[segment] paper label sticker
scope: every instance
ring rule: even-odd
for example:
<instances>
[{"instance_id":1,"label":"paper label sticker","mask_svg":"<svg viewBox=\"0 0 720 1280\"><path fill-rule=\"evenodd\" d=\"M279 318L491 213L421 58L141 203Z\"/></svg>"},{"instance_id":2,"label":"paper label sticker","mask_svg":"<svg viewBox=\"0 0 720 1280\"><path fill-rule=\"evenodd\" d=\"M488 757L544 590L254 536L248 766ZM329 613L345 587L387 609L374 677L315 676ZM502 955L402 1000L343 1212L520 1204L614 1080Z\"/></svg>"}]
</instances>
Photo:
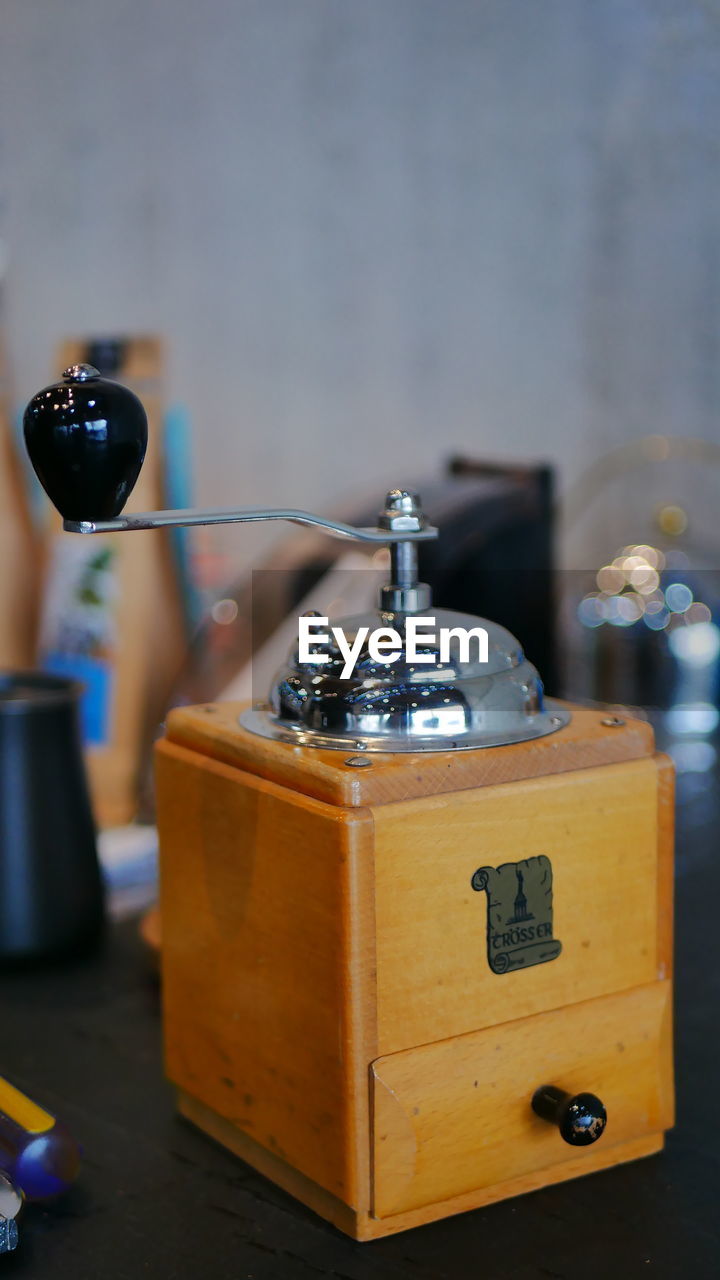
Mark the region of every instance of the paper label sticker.
<instances>
[{"instance_id":1,"label":"paper label sticker","mask_svg":"<svg viewBox=\"0 0 720 1280\"><path fill-rule=\"evenodd\" d=\"M517 862L504 864L499 867L482 866L473 874L471 882L473 890L487 893L487 956L490 969L497 974L502 974L557 959L562 949L562 943L553 937L553 875L550 859L543 854Z\"/></svg>"}]
</instances>

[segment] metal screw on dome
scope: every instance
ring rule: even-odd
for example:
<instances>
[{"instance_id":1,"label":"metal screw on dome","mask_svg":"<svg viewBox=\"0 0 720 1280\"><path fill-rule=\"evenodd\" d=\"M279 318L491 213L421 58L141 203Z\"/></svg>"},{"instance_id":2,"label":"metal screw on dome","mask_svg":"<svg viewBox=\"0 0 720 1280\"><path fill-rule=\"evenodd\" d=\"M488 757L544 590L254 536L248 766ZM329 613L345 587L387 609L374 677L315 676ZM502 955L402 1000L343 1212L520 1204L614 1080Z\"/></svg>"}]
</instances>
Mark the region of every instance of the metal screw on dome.
<instances>
[{"instance_id":1,"label":"metal screw on dome","mask_svg":"<svg viewBox=\"0 0 720 1280\"><path fill-rule=\"evenodd\" d=\"M99 379L101 376L98 370L92 365L85 363L80 363L67 367L63 372L62 376L64 381L69 382L77 381L82 382Z\"/></svg>"},{"instance_id":2,"label":"metal screw on dome","mask_svg":"<svg viewBox=\"0 0 720 1280\"><path fill-rule=\"evenodd\" d=\"M379 608L382 612L397 613L419 613L431 606L431 593L429 585L418 582L418 558L416 544L408 542L392 542L390 548L390 581L381 587L379 597ZM387 493L385 509L379 514L378 527L394 531L422 531L426 526L419 495L407 490L395 489Z\"/></svg>"}]
</instances>

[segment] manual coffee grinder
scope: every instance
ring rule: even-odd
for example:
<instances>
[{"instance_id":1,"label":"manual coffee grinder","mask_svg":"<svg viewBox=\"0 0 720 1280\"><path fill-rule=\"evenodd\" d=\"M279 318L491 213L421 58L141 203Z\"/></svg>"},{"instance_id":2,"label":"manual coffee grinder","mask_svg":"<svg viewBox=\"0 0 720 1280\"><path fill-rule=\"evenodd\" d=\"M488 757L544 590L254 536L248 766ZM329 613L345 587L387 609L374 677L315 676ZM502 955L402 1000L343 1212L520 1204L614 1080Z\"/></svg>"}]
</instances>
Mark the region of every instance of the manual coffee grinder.
<instances>
[{"instance_id":1,"label":"manual coffee grinder","mask_svg":"<svg viewBox=\"0 0 720 1280\"><path fill-rule=\"evenodd\" d=\"M342 623L351 640L362 625L406 632L409 618L433 617L436 629L483 626L489 639L487 663L425 645L424 661L380 663L364 645L351 677L341 678L341 657L331 645L326 664L290 656L263 705L216 704L173 710L157 752L157 792L161 853L162 959L166 1064L183 1115L357 1240L371 1239L658 1151L673 1115L671 1024L673 766L654 750L651 727L636 720L544 699L540 678L508 631L494 624L434 609L416 574L417 543L436 536L411 493L391 491L375 529L358 529L299 511L175 511L119 516L142 462L147 429L137 398L81 364L32 400L24 416L28 449L40 479L71 530L85 535L180 525L283 519L317 526L331 535L390 546L392 568L376 614Z\"/></svg>"}]
</instances>

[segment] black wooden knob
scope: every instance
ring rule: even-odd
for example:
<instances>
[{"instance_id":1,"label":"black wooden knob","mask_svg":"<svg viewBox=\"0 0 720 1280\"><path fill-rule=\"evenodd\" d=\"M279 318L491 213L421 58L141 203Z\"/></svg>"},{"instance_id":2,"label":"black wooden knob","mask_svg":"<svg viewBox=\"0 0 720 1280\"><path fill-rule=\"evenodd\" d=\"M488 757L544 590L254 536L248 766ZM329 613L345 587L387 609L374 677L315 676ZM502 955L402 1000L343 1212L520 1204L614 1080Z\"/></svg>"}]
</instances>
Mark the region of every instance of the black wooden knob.
<instances>
[{"instance_id":1,"label":"black wooden knob","mask_svg":"<svg viewBox=\"0 0 720 1280\"><path fill-rule=\"evenodd\" d=\"M552 1086L543 1086L536 1091L532 1099L532 1110L541 1118L557 1126L564 1141L573 1146L585 1146L596 1142L603 1134L607 1120L606 1110L600 1099L592 1093L584 1092L573 1096Z\"/></svg>"},{"instance_id":2,"label":"black wooden knob","mask_svg":"<svg viewBox=\"0 0 720 1280\"><path fill-rule=\"evenodd\" d=\"M34 396L26 408L23 421L26 446L31 462L44 489L63 518L74 521L111 519L121 512L138 478L147 446L147 418L140 400L126 387L102 377L92 365L80 364L66 370L61 381L45 388Z\"/></svg>"}]
</instances>

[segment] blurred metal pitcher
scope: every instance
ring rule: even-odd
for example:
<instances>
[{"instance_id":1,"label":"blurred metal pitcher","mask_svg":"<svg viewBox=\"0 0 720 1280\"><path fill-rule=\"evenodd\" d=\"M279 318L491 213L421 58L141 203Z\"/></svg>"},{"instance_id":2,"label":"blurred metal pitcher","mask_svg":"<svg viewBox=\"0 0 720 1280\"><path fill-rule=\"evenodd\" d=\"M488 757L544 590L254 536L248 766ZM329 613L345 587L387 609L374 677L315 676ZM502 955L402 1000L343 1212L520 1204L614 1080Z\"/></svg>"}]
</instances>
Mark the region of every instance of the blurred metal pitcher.
<instances>
[{"instance_id":1,"label":"blurred metal pitcher","mask_svg":"<svg viewBox=\"0 0 720 1280\"><path fill-rule=\"evenodd\" d=\"M80 951L97 939L104 921L103 892L79 730L78 703L82 690L76 682L44 673L0 673L0 960L24 960Z\"/></svg>"}]
</instances>

